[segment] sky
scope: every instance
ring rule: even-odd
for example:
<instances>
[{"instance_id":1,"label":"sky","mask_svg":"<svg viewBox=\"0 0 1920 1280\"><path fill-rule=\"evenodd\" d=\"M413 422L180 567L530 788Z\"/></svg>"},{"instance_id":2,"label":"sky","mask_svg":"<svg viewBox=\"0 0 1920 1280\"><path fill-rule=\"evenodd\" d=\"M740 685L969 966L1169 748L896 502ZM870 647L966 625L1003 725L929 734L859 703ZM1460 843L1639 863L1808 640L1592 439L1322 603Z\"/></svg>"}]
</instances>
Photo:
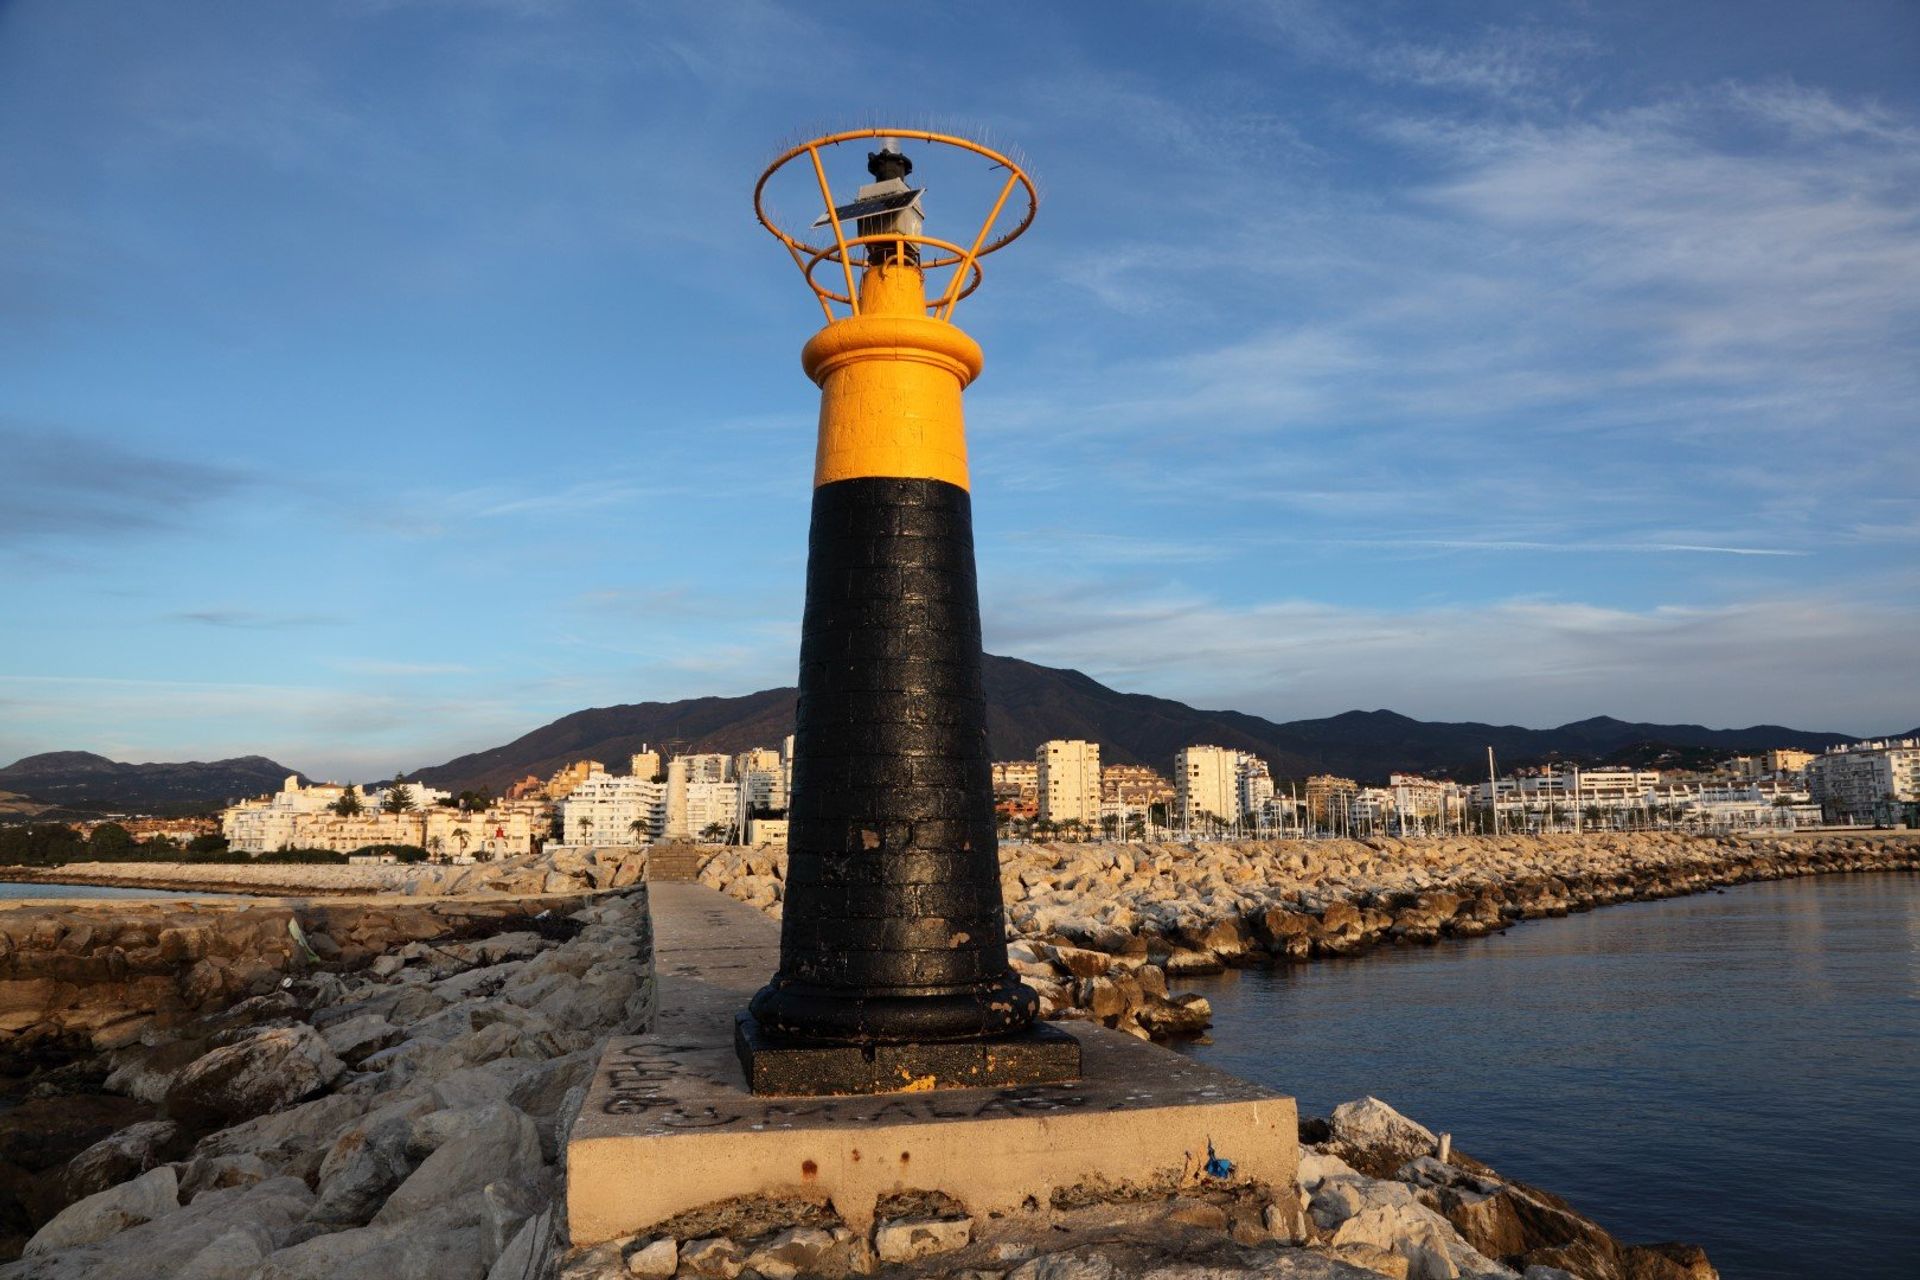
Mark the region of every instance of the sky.
<instances>
[{"instance_id":1,"label":"sky","mask_svg":"<svg viewBox=\"0 0 1920 1280\"><path fill-rule=\"evenodd\" d=\"M1286 720L1382 706L1422 718L1551 725L1591 715L1878 734L1920 724L1920 10L1906 0L1421 3L627 4L562 0L0 0L0 759L73 748L140 762L263 754L319 776L375 778L493 745L582 707L750 691L794 680L817 395L797 357L822 317L786 254L753 220L752 182L783 146L851 123L942 127L1017 149L1041 184L1039 217L955 314L988 356L967 408L986 647L1142 692ZM973 231L972 170L913 149L934 235ZM843 189L866 179L853 153L830 176Z\"/></svg>"}]
</instances>

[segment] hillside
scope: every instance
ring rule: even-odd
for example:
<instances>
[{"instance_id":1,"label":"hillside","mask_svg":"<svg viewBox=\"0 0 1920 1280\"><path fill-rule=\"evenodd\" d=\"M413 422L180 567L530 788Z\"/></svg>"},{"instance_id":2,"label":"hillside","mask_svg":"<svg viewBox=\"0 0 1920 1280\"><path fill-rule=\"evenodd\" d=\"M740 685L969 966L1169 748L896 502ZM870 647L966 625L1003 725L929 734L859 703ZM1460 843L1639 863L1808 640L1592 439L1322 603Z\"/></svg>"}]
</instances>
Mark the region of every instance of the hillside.
<instances>
[{"instance_id":1,"label":"hillside","mask_svg":"<svg viewBox=\"0 0 1920 1280\"><path fill-rule=\"evenodd\" d=\"M1053 737L1098 740L1108 763L1145 763L1166 772L1177 749L1198 742L1251 751L1267 759L1279 777L1329 771L1378 782L1397 769L1478 779L1484 773L1486 748L1492 745L1502 766L1552 758L1597 762L1612 754L1651 743L1730 754L1782 746L1816 750L1853 737L1842 733L1809 732L1768 725L1739 729L1635 723L1600 717L1542 730L1475 723L1422 722L1387 710L1351 711L1333 717L1280 723L1238 712L1197 709L1176 701L1113 690L1081 673L988 654L983 665L991 749L995 759L1030 758L1038 744ZM791 730L796 690L785 686L737 697L629 704L574 712L502 746L455 759L412 775L430 785L455 790L486 785L499 789L529 774L544 777L571 760L593 757L618 772L643 743L686 750L734 751L775 744Z\"/></svg>"},{"instance_id":2,"label":"hillside","mask_svg":"<svg viewBox=\"0 0 1920 1280\"><path fill-rule=\"evenodd\" d=\"M98 812L192 813L221 807L235 799L277 790L292 770L265 757L250 756L217 761L137 764L117 762L89 751L60 751L28 756L0 770L0 789L61 810L79 813Z\"/></svg>"}]
</instances>

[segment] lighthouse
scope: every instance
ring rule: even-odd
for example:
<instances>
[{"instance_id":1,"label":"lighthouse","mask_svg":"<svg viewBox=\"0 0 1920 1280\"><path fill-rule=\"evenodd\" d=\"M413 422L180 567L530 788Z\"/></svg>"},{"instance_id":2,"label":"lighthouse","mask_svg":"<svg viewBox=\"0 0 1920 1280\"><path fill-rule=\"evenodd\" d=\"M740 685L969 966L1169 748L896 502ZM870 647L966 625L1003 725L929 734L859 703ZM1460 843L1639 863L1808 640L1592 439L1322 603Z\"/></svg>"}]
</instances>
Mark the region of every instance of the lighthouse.
<instances>
[{"instance_id":1,"label":"lighthouse","mask_svg":"<svg viewBox=\"0 0 1920 1280\"><path fill-rule=\"evenodd\" d=\"M780 968L736 1019L736 1050L754 1093L825 1094L1059 1082L1079 1075L1079 1042L1036 1020L1036 997L1008 965L991 783L963 392L983 371L982 348L951 320L955 307L981 284L981 262L1030 226L1037 203L1032 182L1013 159L967 139L921 131L873 128L815 138L780 155L755 188L756 214L799 266L827 321L803 346L801 367L820 392L801 646ZM969 246L929 235L914 151L922 173L945 166L986 166L1001 184ZM812 174L825 210L800 239L768 212L768 182L790 165ZM864 152L867 181L840 199L831 180Z\"/></svg>"}]
</instances>

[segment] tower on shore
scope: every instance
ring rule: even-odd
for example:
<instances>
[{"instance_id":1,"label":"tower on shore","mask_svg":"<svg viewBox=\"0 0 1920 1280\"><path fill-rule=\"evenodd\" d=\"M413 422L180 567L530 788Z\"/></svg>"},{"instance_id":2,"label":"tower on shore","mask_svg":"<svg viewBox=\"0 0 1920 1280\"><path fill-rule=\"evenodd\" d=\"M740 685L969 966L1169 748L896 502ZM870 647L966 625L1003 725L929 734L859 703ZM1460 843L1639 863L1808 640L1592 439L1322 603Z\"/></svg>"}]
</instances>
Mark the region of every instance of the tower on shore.
<instances>
[{"instance_id":1,"label":"tower on shore","mask_svg":"<svg viewBox=\"0 0 1920 1280\"><path fill-rule=\"evenodd\" d=\"M828 321L804 346L801 365L821 391L803 627L780 968L738 1019L736 1045L754 1092L814 1094L1059 1081L1079 1074L1079 1043L1035 1020L1035 995L1008 966L987 738L962 391L982 372L981 347L950 321L954 307L980 285L980 260L1023 233L1037 209L1033 184L1014 160L966 139L922 131L872 128L829 135L787 150L763 175L754 195L759 220L791 252ZM1007 175L969 247L927 235L909 144L922 144L955 166L984 161ZM767 208L768 183L791 163L810 170L826 210L808 232L832 241L814 246L777 224ZM868 178L850 200L835 198L828 174L835 158L865 152Z\"/></svg>"}]
</instances>

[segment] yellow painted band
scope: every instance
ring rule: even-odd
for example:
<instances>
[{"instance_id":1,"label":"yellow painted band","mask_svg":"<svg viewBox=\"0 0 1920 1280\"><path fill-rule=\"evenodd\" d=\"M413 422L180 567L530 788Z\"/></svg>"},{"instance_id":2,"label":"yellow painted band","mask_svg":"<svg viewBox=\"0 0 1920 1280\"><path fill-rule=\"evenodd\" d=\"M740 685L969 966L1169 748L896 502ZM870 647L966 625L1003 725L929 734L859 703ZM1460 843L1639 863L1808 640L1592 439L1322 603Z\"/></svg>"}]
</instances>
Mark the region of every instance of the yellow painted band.
<instances>
[{"instance_id":1,"label":"yellow painted band","mask_svg":"<svg viewBox=\"0 0 1920 1280\"><path fill-rule=\"evenodd\" d=\"M803 369L822 389L814 485L865 477L928 478L969 487L961 391L979 375L984 361L977 342L949 322L924 317L918 271L896 267L868 272L862 299L883 307L830 324L808 342L802 354Z\"/></svg>"}]
</instances>

